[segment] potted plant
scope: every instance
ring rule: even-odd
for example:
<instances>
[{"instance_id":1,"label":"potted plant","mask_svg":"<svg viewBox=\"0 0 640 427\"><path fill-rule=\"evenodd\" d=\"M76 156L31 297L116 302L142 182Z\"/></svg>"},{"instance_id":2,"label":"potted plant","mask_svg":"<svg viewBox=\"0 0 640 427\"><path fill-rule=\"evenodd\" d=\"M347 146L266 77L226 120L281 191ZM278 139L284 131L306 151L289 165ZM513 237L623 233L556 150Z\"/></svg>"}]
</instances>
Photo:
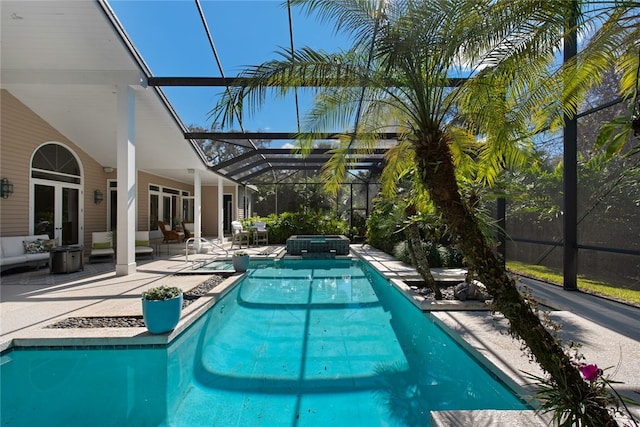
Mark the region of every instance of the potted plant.
<instances>
[{"instance_id":1,"label":"potted plant","mask_svg":"<svg viewBox=\"0 0 640 427\"><path fill-rule=\"evenodd\" d=\"M147 290L142 293L142 304L143 318L149 332L153 334L160 334L173 330L180 320L183 298L183 293L181 289L177 287L158 286Z\"/></svg>"},{"instance_id":2,"label":"potted plant","mask_svg":"<svg viewBox=\"0 0 640 427\"><path fill-rule=\"evenodd\" d=\"M245 251L236 251L232 257L233 267L236 272L245 272L248 268L250 259L249 254Z\"/></svg>"}]
</instances>

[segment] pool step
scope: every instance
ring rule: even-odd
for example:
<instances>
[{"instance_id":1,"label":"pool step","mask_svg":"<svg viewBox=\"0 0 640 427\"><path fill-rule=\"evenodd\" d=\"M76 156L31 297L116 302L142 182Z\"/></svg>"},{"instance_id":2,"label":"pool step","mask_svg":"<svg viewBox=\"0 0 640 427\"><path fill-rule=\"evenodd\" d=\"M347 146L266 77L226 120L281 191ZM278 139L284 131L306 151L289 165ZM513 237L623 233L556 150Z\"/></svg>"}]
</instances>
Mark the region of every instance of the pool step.
<instances>
[{"instance_id":1,"label":"pool step","mask_svg":"<svg viewBox=\"0 0 640 427\"><path fill-rule=\"evenodd\" d=\"M305 250L302 250L300 254L302 259L311 259L315 260L322 259L320 260L327 259L335 259L336 257L336 252L337 251L333 250L330 252L309 252Z\"/></svg>"}]
</instances>

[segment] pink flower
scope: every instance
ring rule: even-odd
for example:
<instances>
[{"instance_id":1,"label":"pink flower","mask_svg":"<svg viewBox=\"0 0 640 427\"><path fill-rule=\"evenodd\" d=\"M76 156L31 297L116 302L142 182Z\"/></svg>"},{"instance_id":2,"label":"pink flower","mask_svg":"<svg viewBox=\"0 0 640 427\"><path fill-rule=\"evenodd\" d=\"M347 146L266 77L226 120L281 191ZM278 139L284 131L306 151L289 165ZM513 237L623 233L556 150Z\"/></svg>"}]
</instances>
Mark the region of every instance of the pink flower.
<instances>
[{"instance_id":1,"label":"pink flower","mask_svg":"<svg viewBox=\"0 0 640 427\"><path fill-rule=\"evenodd\" d=\"M588 365L584 365L579 368L581 375L583 378L589 381L594 381L602 374L602 370L597 367L597 365L593 364L586 364Z\"/></svg>"}]
</instances>

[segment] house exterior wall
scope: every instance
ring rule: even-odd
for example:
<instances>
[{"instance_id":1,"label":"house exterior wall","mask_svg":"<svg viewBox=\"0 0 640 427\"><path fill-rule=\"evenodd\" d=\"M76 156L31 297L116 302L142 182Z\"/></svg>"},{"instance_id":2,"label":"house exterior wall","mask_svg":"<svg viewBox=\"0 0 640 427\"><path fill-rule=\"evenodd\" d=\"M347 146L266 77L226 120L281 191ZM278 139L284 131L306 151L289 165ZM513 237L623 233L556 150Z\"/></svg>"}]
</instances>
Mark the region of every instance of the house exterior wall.
<instances>
[{"instance_id":1,"label":"house exterior wall","mask_svg":"<svg viewBox=\"0 0 640 427\"><path fill-rule=\"evenodd\" d=\"M82 172L84 211L80 214L84 220L84 228L81 232L86 253L91 246L91 232L104 231L109 227L107 220L108 214L109 180L117 180L117 169L107 173L101 165L80 148L80 146L67 138L22 103L8 91L3 89L0 93L0 172L0 176L9 180L14 186L14 193L6 199L0 199L0 236L19 236L33 233L33 226L29 222L31 209L30 202L30 169L32 157L36 149L46 142L54 142L65 146L77 156ZM149 230L149 185L164 186L194 194L194 183L185 183L139 170L137 174L137 201L136 230L145 231ZM212 186L202 187L203 203L202 209L203 227L203 235L217 236L217 186ZM95 204L93 199L95 189L101 191L104 197L103 203ZM225 192L230 194L234 191L233 187L226 187Z\"/></svg>"},{"instance_id":2,"label":"house exterior wall","mask_svg":"<svg viewBox=\"0 0 640 427\"><path fill-rule=\"evenodd\" d=\"M7 91L3 89L0 93L0 163L0 175L14 184L14 194L0 201L0 236L26 235L33 232L30 222L30 171L32 155L39 146L48 142L55 142L64 145L77 156L82 168L83 174L84 223L82 234L85 245L90 241L91 232L104 230L106 223L106 208L104 203L99 205L94 204L93 197L94 190L100 190L103 194L107 194L107 181L103 168L77 145L51 126Z\"/></svg>"},{"instance_id":3,"label":"house exterior wall","mask_svg":"<svg viewBox=\"0 0 640 427\"><path fill-rule=\"evenodd\" d=\"M218 186L204 186L202 189L202 232L203 236L209 236L218 237L218 214L221 213L218 202ZM223 194L232 196L232 205L234 209L231 213L232 220L235 220L239 218L239 211L237 207L236 192L236 187L232 185L223 186Z\"/></svg>"},{"instance_id":4,"label":"house exterior wall","mask_svg":"<svg viewBox=\"0 0 640 427\"><path fill-rule=\"evenodd\" d=\"M155 185L163 187L170 187L170 188L182 191L188 191L193 197L194 191L193 184L189 184L164 177L154 175L144 171L139 170L137 176L137 197L138 201L137 218L137 230L146 231L155 231L153 230L149 230L149 185Z\"/></svg>"},{"instance_id":5,"label":"house exterior wall","mask_svg":"<svg viewBox=\"0 0 640 427\"><path fill-rule=\"evenodd\" d=\"M201 197L202 201L201 208L201 230L203 236L217 236L218 232L218 195L217 186L203 186L201 190Z\"/></svg>"}]
</instances>

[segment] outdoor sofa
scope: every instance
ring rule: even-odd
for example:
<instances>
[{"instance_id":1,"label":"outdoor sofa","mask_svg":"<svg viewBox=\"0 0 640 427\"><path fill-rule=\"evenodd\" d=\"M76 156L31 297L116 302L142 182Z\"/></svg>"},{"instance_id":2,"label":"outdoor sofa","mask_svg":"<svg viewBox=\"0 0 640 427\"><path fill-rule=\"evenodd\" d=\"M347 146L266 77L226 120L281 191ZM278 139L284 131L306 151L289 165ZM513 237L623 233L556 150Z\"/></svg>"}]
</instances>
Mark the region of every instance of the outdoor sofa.
<instances>
[{"instance_id":1,"label":"outdoor sofa","mask_svg":"<svg viewBox=\"0 0 640 427\"><path fill-rule=\"evenodd\" d=\"M12 268L21 267L32 267L37 268L45 266L49 263L50 255L50 250L54 241L52 241L46 233L39 235L15 236L0 237L0 271L4 271Z\"/></svg>"}]
</instances>

